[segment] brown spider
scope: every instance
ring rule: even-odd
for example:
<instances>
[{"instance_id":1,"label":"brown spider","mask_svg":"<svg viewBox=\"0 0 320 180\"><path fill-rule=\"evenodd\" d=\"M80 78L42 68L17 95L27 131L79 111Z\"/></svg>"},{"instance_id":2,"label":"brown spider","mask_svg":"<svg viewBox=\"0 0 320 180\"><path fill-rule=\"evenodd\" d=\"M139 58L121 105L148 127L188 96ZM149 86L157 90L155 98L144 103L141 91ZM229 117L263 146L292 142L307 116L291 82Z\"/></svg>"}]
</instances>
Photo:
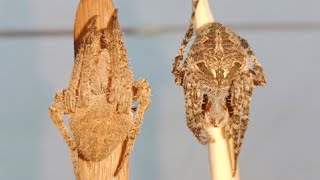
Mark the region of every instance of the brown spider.
<instances>
[{"instance_id":1,"label":"brown spider","mask_svg":"<svg viewBox=\"0 0 320 180\"><path fill-rule=\"evenodd\" d=\"M72 160L76 177L78 177L78 157L88 161L100 161L108 157L115 148L122 142L126 141L126 148L114 176L116 176L127 160L133 148L134 143L141 127L143 116L149 105L150 99L150 88L147 80L140 80L134 83L132 73L129 68L125 49L120 28L117 17L116 10L109 23L110 28L99 33L96 28L96 24L97 16L92 19L88 26L88 32L85 37L83 42L78 51L70 82L67 89L56 93L53 103L49 109L50 116L62 135L66 141L72 153ZM69 132L62 118L62 115L69 115L71 132ZM134 101L139 101L135 114L131 111L131 107Z\"/></svg>"},{"instance_id":2,"label":"brown spider","mask_svg":"<svg viewBox=\"0 0 320 180\"><path fill-rule=\"evenodd\" d=\"M262 86L267 82L262 68L246 40L245 40L220 23L209 23L196 30L196 37L185 61L183 62L183 58L186 47L193 34L193 27L195 16L195 10L199 0L195 0L190 26L185 36L178 53L174 60L172 72L176 79L176 84L184 88L186 112L187 125L202 145L213 141L208 131L208 127L223 127L228 138L232 137L234 152L234 163L233 175L235 175L237 160L247 127L248 123L249 107L254 86Z\"/></svg>"}]
</instances>

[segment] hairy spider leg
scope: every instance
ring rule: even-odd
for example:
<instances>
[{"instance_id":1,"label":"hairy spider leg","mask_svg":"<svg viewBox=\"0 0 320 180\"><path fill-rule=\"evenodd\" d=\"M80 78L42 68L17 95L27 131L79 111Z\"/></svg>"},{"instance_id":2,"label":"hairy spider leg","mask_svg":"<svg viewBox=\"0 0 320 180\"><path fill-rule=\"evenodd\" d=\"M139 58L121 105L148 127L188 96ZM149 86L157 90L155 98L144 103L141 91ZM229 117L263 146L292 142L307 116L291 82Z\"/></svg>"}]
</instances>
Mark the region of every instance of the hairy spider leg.
<instances>
[{"instance_id":1,"label":"hairy spider leg","mask_svg":"<svg viewBox=\"0 0 320 180\"><path fill-rule=\"evenodd\" d=\"M136 81L133 86L133 91L134 95L133 97L133 101L139 101L137 108L133 126L129 133L129 134L127 138L126 148L123 156L118 167L117 168L114 174L116 176L121 170L129 158L134 146L134 144L141 128L141 127L143 120L144 114L149 106L151 93L150 86L148 82L146 80L142 79L143 80Z\"/></svg>"},{"instance_id":2,"label":"hairy spider leg","mask_svg":"<svg viewBox=\"0 0 320 180\"><path fill-rule=\"evenodd\" d=\"M110 42L110 46L113 47L113 51L111 51L112 60L114 60L112 70L113 68L112 77L112 81L110 89L109 102L118 102L117 108L118 113L130 113L131 109L132 100L132 96L125 96L122 94L132 94L132 87L133 80L132 73L128 65L126 51L123 40L122 33L118 20L117 15L117 9L110 20L111 29L111 33L109 37L111 38Z\"/></svg>"},{"instance_id":3,"label":"hairy spider leg","mask_svg":"<svg viewBox=\"0 0 320 180\"><path fill-rule=\"evenodd\" d=\"M182 67L181 67L183 59L184 59L184 54L187 46L193 35L194 31L194 25L196 8L197 8L199 0L193 0L193 11L191 17L190 23L187 31L181 44L177 54L174 59L172 72L176 78L175 81L177 85L182 85L183 73Z\"/></svg>"},{"instance_id":4,"label":"hairy spider leg","mask_svg":"<svg viewBox=\"0 0 320 180\"><path fill-rule=\"evenodd\" d=\"M201 89L196 83L197 82L193 80L194 78L192 71L190 74L188 73L184 80L184 92L185 96L186 116L187 126L189 127L195 136L199 141L199 142L203 144L207 144L209 139L207 138L209 138L208 134L203 130L205 130L204 125L205 117L203 109L203 103L204 93Z\"/></svg>"}]
</instances>

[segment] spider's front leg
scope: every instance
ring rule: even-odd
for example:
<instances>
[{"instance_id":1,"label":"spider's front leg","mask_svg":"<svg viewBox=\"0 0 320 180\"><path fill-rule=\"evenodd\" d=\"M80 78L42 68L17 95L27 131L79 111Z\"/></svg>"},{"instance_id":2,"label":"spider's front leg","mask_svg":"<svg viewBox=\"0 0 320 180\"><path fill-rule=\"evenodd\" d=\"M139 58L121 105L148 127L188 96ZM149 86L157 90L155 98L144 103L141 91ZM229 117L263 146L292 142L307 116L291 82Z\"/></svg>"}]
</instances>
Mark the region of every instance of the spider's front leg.
<instances>
[{"instance_id":1,"label":"spider's front leg","mask_svg":"<svg viewBox=\"0 0 320 180\"><path fill-rule=\"evenodd\" d=\"M50 106L49 111L50 116L53 122L59 130L66 142L71 151L72 157L72 161L75 174L76 177L78 177L78 169L77 158L78 156L76 148L76 144L72 137L71 133L68 130L66 125L63 120L62 115L67 114L71 114L69 113L74 112L75 106L75 97L73 93L72 94L69 90L66 90L62 91L58 91L55 96L53 104Z\"/></svg>"},{"instance_id":2,"label":"spider's front leg","mask_svg":"<svg viewBox=\"0 0 320 180\"><path fill-rule=\"evenodd\" d=\"M111 65L111 71L112 71L110 79L110 89L109 102L117 102L117 113L130 113L132 100L132 88L133 76L128 64L128 59L127 54L123 40L122 33L118 19L117 14L117 10L115 10L109 23L113 29L104 32L103 37L109 51L111 60L110 59Z\"/></svg>"},{"instance_id":3,"label":"spider's front leg","mask_svg":"<svg viewBox=\"0 0 320 180\"><path fill-rule=\"evenodd\" d=\"M181 44L177 54L174 59L172 72L174 75L176 79L175 80L176 84L181 86L183 82L182 82L184 74L182 70L182 62L184 58L184 54L188 44L193 36L194 30L195 15L196 7L198 6L199 0L193 0L193 11L191 16L191 20L187 31Z\"/></svg>"},{"instance_id":4,"label":"spider's front leg","mask_svg":"<svg viewBox=\"0 0 320 180\"><path fill-rule=\"evenodd\" d=\"M205 126L205 118L203 110L203 96L204 96L203 92L200 87L198 87L196 82L197 81L192 78L186 78L186 81L184 81L184 87L185 99L186 113L186 117L187 125L201 144L206 144L211 140L210 137L206 131Z\"/></svg>"},{"instance_id":5,"label":"spider's front leg","mask_svg":"<svg viewBox=\"0 0 320 180\"><path fill-rule=\"evenodd\" d=\"M133 88L133 101L139 101L139 103L136 110L136 113L133 126L129 133L127 140L126 147L124 154L120 163L116 171L115 172L115 176L118 176L117 175L123 167L124 165L127 161L134 146L135 141L140 131L143 120L144 114L149 106L150 102L150 100L151 92L149 84L146 80L143 79L138 81L134 83Z\"/></svg>"}]
</instances>

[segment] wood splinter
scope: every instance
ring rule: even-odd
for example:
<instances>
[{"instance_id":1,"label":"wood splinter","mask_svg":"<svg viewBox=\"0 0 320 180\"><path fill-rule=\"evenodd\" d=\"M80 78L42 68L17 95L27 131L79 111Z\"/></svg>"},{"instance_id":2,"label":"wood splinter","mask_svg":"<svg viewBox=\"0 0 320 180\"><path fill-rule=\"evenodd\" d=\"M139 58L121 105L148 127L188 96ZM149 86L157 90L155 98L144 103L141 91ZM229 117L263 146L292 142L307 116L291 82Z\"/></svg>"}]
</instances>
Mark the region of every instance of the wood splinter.
<instances>
[{"instance_id":1,"label":"wood splinter","mask_svg":"<svg viewBox=\"0 0 320 180\"><path fill-rule=\"evenodd\" d=\"M111 0L82 0L78 8L74 30L76 58L68 88L64 90L56 93L53 104L49 107L49 112L52 120L59 130L71 151L74 171L77 180L124 180L129 178L129 157L142 124L144 114L148 107L150 102L150 88L148 82L144 79L134 82L132 73L128 65L126 50L124 46L122 35L118 21L117 13ZM68 129L62 117L64 114L70 117L70 132ZM135 101L138 101L138 105L135 111L132 111L132 106Z\"/></svg>"}]
</instances>

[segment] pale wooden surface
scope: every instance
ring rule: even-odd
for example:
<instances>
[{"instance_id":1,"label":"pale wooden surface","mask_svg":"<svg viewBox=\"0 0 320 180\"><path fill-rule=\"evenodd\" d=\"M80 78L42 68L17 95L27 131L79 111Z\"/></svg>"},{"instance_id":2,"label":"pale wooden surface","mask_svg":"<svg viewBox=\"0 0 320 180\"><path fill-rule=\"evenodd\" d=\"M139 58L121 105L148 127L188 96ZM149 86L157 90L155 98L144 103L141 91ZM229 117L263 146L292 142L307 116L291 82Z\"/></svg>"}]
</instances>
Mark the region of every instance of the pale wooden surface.
<instances>
[{"instance_id":1,"label":"pale wooden surface","mask_svg":"<svg viewBox=\"0 0 320 180\"><path fill-rule=\"evenodd\" d=\"M106 28L109 22L111 16L115 9L114 5L112 0L81 0L77 10L74 28L74 30L75 49L78 49L77 48L79 44L77 43L81 42L81 38L84 33L86 25L91 18L96 15L99 15L97 22L98 31L99 30Z\"/></svg>"},{"instance_id":2,"label":"pale wooden surface","mask_svg":"<svg viewBox=\"0 0 320 180\"><path fill-rule=\"evenodd\" d=\"M210 167L211 179L214 180L238 180L240 179L239 172L239 168L237 169L236 176L232 178L232 172L233 156L232 149L233 142L232 144L230 140L226 139L225 133L223 131L220 127L214 128L216 127L211 127L209 130L210 134L211 134L215 141L214 143L210 143L208 144L209 152L209 159Z\"/></svg>"},{"instance_id":3,"label":"pale wooden surface","mask_svg":"<svg viewBox=\"0 0 320 180\"><path fill-rule=\"evenodd\" d=\"M81 0L77 11L74 29L74 38L75 50L77 50L82 37L86 30L86 25L91 18L96 15L100 15L97 21L97 25L98 31L102 29L107 28L108 23L111 16L115 9L114 5L112 0ZM123 144L120 144L109 156L109 157L99 162L91 162L83 160L79 156L78 166L79 164L79 180L125 180L129 179L129 160L123 169L119 173L116 177L113 176L118 164L119 164L120 157L124 148Z\"/></svg>"},{"instance_id":4,"label":"pale wooden surface","mask_svg":"<svg viewBox=\"0 0 320 180\"><path fill-rule=\"evenodd\" d=\"M208 144L209 150L209 158L211 178L213 180L240 180L239 171L239 167L235 177L232 177L233 152L232 143L226 138L224 133L221 128L217 128L211 127L209 130L211 135L215 142ZM199 28L205 24L214 22L214 17L210 9L209 5L208 0L199 0L198 6L196 10L195 17L195 29Z\"/></svg>"},{"instance_id":5,"label":"pale wooden surface","mask_svg":"<svg viewBox=\"0 0 320 180\"><path fill-rule=\"evenodd\" d=\"M199 28L203 25L212 22L214 22L214 18L210 9L210 7L208 1L209 0L199 0L196 12L195 13L195 29Z\"/></svg>"}]
</instances>

